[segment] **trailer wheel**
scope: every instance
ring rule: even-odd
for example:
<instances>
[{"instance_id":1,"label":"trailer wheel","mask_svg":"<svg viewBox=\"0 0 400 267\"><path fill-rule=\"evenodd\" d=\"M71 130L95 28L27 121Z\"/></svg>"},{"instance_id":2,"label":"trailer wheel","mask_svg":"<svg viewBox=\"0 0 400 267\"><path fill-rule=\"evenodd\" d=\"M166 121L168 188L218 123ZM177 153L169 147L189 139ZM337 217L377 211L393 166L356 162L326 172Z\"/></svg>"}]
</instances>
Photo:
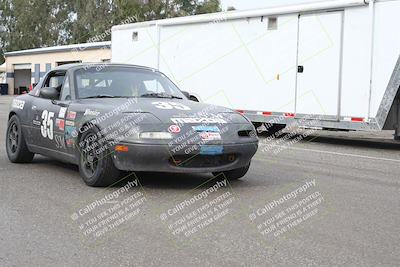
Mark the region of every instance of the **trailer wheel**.
<instances>
[{"instance_id":1,"label":"trailer wheel","mask_svg":"<svg viewBox=\"0 0 400 267\"><path fill-rule=\"evenodd\" d=\"M284 124L274 124L270 125L258 122L253 122L254 127L255 127L257 132L259 136L271 136L284 129L287 126Z\"/></svg>"}]
</instances>

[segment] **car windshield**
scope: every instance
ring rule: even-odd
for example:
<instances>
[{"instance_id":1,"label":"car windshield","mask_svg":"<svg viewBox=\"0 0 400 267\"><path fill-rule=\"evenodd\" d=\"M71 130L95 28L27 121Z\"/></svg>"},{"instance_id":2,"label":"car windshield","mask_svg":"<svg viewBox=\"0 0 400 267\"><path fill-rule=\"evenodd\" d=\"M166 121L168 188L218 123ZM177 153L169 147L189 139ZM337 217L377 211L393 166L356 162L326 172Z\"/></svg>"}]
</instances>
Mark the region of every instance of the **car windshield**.
<instances>
[{"instance_id":1,"label":"car windshield","mask_svg":"<svg viewBox=\"0 0 400 267\"><path fill-rule=\"evenodd\" d=\"M167 77L160 73L155 71L130 67L107 67L97 68L80 69L75 72L75 85L78 98L104 98L135 97L158 98L173 98L182 99L186 97L181 92Z\"/></svg>"}]
</instances>

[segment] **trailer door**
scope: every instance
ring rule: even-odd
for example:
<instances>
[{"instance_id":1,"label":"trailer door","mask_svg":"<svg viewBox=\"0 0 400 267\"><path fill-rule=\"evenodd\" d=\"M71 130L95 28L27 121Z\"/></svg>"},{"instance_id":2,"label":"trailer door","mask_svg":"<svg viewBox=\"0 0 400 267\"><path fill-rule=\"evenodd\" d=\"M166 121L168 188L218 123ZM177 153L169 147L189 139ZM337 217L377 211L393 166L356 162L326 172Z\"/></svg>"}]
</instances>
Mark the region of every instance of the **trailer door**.
<instances>
[{"instance_id":1,"label":"trailer door","mask_svg":"<svg viewBox=\"0 0 400 267\"><path fill-rule=\"evenodd\" d=\"M301 115L308 114L323 115L324 119L338 120L340 113L339 107L341 75L341 64L342 30L343 12L340 11L315 14L299 15L299 21L298 44L298 56L297 54L298 66L296 96L296 116L300 117Z\"/></svg>"}]
</instances>

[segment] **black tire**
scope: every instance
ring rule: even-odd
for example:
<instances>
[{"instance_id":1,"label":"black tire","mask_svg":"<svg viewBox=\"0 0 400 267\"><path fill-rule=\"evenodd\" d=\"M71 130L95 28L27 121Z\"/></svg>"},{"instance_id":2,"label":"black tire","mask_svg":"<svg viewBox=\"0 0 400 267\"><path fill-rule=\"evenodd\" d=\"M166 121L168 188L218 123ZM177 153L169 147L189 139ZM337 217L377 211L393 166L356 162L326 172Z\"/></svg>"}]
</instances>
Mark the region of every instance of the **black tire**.
<instances>
[{"instance_id":1,"label":"black tire","mask_svg":"<svg viewBox=\"0 0 400 267\"><path fill-rule=\"evenodd\" d=\"M15 115L13 115L8 122L6 137L6 149L9 160L14 163L30 163L34 157L34 153L30 152L26 144L25 139L23 135L22 128L19 118Z\"/></svg>"},{"instance_id":2,"label":"black tire","mask_svg":"<svg viewBox=\"0 0 400 267\"><path fill-rule=\"evenodd\" d=\"M112 155L109 151L109 149L105 149L99 152L98 150L102 147L101 144L99 131L95 126L82 134L80 138L77 146L79 151L79 171L81 176L84 181L88 186L97 187L104 187L109 186L117 182L121 176L121 171L116 168L114 164L112 159ZM97 142L98 146L92 145Z\"/></svg>"},{"instance_id":3,"label":"black tire","mask_svg":"<svg viewBox=\"0 0 400 267\"><path fill-rule=\"evenodd\" d=\"M223 178L227 177L225 178L231 181L236 180L237 180L245 176L249 169L250 165L250 164L244 167L228 171L220 172L214 172L213 175L216 176L220 176L220 174ZM222 174L224 175L221 175Z\"/></svg>"},{"instance_id":4,"label":"black tire","mask_svg":"<svg viewBox=\"0 0 400 267\"><path fill-rule=\"evenodd\" d=\"M287 126L284 124L273 124L271 125L255 122L253 124L256 129L256 133L257 132L259 136L272 136L284 129ZM276 136L279 137L279 136L280 135Z\"/></svg>"}]
</instances>

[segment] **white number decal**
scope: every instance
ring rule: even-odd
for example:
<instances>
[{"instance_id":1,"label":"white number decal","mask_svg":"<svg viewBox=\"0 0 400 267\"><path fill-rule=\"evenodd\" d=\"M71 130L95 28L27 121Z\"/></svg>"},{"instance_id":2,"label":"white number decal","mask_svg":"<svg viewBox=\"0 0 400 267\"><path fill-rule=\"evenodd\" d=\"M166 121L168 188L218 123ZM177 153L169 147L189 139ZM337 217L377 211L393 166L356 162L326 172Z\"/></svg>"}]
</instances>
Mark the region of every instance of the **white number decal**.
<instances>
[{"instance_id":1,"label":"white number decal","mask_svg":"<svg viewBox=\"0 0 400 267\"><path fill-rule=\"evenodd\" d=\"M41 131L41 133L44 138L48 138L51 140L53 140L53 122L54 112L48 112L47 110L43 110L41 118L42 118Z\"/></svg>"},{"instance_id":2,"label":"white number decal","mask_svg":"<svg viewBox=\"0 0 400 267\"><path fill-rule=\"evenodd\" d=\"M151 104L156 105L154 106L160 109L173 109L173 107L167 102L154 102Z\"/></svg>"},{"instance_id":3,"label":"white number decal","mask_svg":"<svg viewBox=\"0 0 400 267\"><path fill-rule=\"evenodd\" d=\"M185 110L192 110L187 106L179 103L173 102L153 102L152 104L156 107L160 109L164 109L168 110L172 109Z\"/></svg>"},{"instance_id":4,"label":"white number decal","mask_svg":"<svg viewBox=\"0 0 400 267\"><path fill-rule=\"evenodd\" d=\"M175 109L182 110L191 110L188 106L178 103L174 102L169 103L173 106L174 106Z\"/></svg>"}]
</instances>

